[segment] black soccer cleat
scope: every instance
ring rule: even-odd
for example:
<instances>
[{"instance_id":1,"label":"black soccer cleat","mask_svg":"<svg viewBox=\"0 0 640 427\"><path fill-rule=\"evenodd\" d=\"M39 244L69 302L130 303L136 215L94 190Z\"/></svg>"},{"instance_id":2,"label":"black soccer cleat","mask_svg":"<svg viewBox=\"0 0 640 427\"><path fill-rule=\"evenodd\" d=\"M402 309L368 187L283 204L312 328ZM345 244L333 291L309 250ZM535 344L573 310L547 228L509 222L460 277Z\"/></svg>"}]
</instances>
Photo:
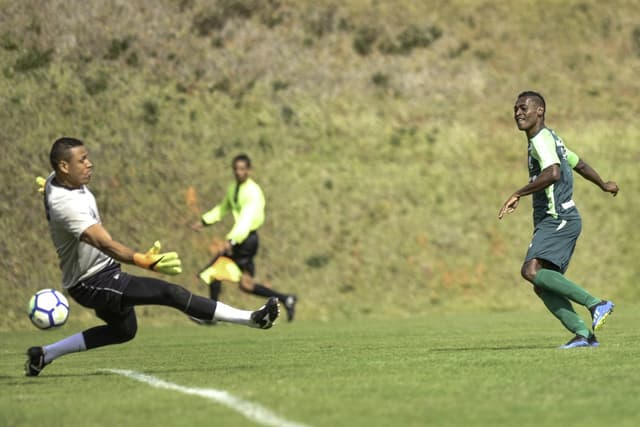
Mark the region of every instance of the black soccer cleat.
<instances>
[{"instance_id":1,"label":"black soccer cleat","mask_svg":"<svg viewBox=\"0 0 640 427\"><path fill-rule=\"evenodd\" d=\"M280 311L279 306L278 299L274 297L270 297L266 304L256 311L251 314L249 326L262 329L268 329L272 327L279 315Z\"/></svg>"},{"instance_id":2,"label":"black soccer cleat","mask_svg":"<svg viewBox=\"0 0 640 427\"><path fill-rule=\"evenodd\" d=\"M39 374L44 368L48 363L45 363L44 358L44 351L42 347L30 347L27 351L27 359L25 363L25 376L38 376Z\"/></svg>"},{"instance_id":3,"label":"black soccer cleat","mask_svg":"<svg viewBox=\"0 0 640 427\"><path fill-rule=\"evenodd\" d=\"M297 297L294 295L289 295L285 300L284 304L287 314L287 318L288 322L290 322L294 320L295 314L295 308L297 301Z\"/></svg>"}]
</instances>

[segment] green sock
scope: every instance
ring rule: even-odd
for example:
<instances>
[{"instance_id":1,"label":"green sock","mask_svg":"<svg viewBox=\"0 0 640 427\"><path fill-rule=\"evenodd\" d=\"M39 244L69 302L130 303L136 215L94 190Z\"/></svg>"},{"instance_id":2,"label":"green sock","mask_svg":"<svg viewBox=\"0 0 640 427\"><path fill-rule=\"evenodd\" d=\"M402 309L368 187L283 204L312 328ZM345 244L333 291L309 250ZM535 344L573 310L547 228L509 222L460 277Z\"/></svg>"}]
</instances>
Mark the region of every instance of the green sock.
<instances>
[{"instance_id":1,"label":"green sock","mask_svg":"<svg viewBox=\"0 0 640 427\"><path fill-rule=\"evenodd\" d=\"M601 300L591 295L583 288L567 279L559 272L547 269L539 270L534 279L534 284L539 287L565 297L588 308L590 308L602 301Z\"/></svg>"},{"instance_id":2,"label":"green sock","mask_svg":"<svg viewBox=\"0 0 640 427\"><path fill-rule=\"evenodd\" d=\"M539 287L536 293L541 299L547 308L555 317L559 319L566 329L577 335L580 335L587 338L592 334L582 319L574 310L569 300L565 297Z\"/></svg>"}]
</instances>

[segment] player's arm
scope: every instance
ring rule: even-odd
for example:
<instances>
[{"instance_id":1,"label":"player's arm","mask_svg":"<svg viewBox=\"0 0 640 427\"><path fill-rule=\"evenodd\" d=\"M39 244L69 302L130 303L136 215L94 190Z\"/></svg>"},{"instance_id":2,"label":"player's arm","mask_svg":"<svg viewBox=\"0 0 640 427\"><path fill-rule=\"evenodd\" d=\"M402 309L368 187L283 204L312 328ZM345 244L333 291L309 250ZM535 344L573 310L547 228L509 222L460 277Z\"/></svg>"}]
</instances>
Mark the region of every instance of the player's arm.
<instances>
[{"instance_id":1,"label":"player's arm","mask_svg":"<svg viewBox=\"0 0 640 427\"><path fill-rule=\"evenodd\" d=\"M561 177L561 173L559 164L552 164L541 171L537 178L528 184L513 193L518 198L532 194L538 191L542 190L558 181Z\"/></svg>"},{"instance_id":2,"label":"player's arm","mask_svg":"<svg viewBox=\"0 0 640 427\"><path fill-rule=\"evenodd\" d=\"M176 252L160 253L161 246L157 241L152 248L145 253L137 252L121 243L113 239L106 229L101 224L96 223L85 230L80 236L80 240L98 249L112 258L120 262L137 266L166 274L173 275L181 272L181 261Z\"/></svg>"},{"instance_id":3,"label":"player's arm","mask_svg":"<svg viewBox=\"0 0 640 427\"><path fill-rule=\"evenodd\" d=\"M101 224L96 223L85 230L80 236L80 240L98 249L107 255L122 263L134 264L134 258L135 251L113 239L106 229Z\"/></svg>"},{"instance_id":4,"label":"player's arm","mask_svg":"<svg viewBox=\"0 0 640 427\"><path fill-rule=\"evenodd\" d=\"M537 159L541 167L541 171L536 178L529 183L512 194L503 205L499 212L498 217L500 219L507 213L511 213L517 208L520 198L544 189L558 181L561 177L560 164L560 160L556 152L556 144L554 139L549 132L540 132L537 136L531 139L532 151L531 155Z\"/></svg>"},{"instance_id":5,"label":"player's arm","mask_svg":"<svg viewBox=\"0 0 640 427\"><path fill-rule=\"evenodd\" d=\"M601 190L607 192L612 193L614 197L618 194L619 188L616 182L612 181L603 181L597 171L584 161L580 158L574 168L575 171L584 178L598 186Z\"/></svg>"},{"instance_id":6,"label":"player's arm","mask_svg":"<svg viewBox=\"0 0 640 427\"><path fill-rule=\"evenodd\" d=\"M523 187L515 191L507 200L503 205L499 212L498 218L501 220L505 213L512 213L517 208L520 198L534 193L538 191L542 190L558 181L560 179L561 175L559 164L552 164L546 168L538 175L536 179Z\"/></svg>"},{"instance_id":7,"label":"player's arm","mask_svg":"<svg viewBox=\"0 0 640 427\"><path fill-rule=\"evenodd\" d=\"M191 224L191 228L196 231L200 231L204 226L212 225L220 220L231 210L231 206L230 202L228 198L228 194L226 194L224 199L210 210L204 213L199 220Z\"/></svg>"}]
</instances>

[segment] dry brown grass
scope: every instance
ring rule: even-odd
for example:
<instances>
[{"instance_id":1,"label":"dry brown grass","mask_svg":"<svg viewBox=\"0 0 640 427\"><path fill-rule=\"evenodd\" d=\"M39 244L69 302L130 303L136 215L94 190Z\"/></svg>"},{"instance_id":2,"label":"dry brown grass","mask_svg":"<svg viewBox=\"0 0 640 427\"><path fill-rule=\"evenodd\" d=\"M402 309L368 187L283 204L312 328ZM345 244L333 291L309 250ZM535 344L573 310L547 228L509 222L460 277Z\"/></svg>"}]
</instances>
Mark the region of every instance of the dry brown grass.
<instances>
[{"instance_id":1,"label":"dry brown grass","mask_svg":"<svg viewBox=\"0 0 640 427\"><path fill-rule=\"evenodd\" d=\"M528 208L499 224L494 217L504 198L525 180L523 137L512 127L511 106L519 90L537 89L547 96L550 123L573 148L595 164L604 176L619 180L624 191L614 204L591 186L578 186L586 229L572 269L578 281L588 281L598 291L629 296L638 277L637 252L627 232L634 228L639 206L632 196L638 159L636 114L640 90L639 4L631 0L519 1L312 1L194 0L172 1L0 1L0 141L5 152L0 174L6 183L0 191L0 229L7 243L0 250L0 266L5 271L0 294L18 303L0 322L0 327L24 323L21 303L33 290L58 283L57 266L31 179L47 170L49 143L65 133L86 139L99 168L93 183L107 227L132 246L143 248L158 237L182 253L187 273L201 268L212 235L225 233L222 225L208 235L193 236L184 225L196 215L184 197L191 187L203 209L216 202L231 176L227 161L238 151L249 151L270 203L258 271L278 288L295 290L301 295L302 317L326 318L367 314L383 302L389 315L404 315L442 307L488 307L500 309L526 306L532 297L517 275L520 259L530 235ZM418 40L435 26L442 34L425 47L411 45L410 34ZM256 301L229 289L224 298L243 305ZM184 285L206 293L188 273L182 278ZM405 40L404 53L387 53ZM365 27L373 37L357 39ZM370 53L358 53L366 42ZM610 270L593 265L615 265Z\"/></svg>"}]
</instances>

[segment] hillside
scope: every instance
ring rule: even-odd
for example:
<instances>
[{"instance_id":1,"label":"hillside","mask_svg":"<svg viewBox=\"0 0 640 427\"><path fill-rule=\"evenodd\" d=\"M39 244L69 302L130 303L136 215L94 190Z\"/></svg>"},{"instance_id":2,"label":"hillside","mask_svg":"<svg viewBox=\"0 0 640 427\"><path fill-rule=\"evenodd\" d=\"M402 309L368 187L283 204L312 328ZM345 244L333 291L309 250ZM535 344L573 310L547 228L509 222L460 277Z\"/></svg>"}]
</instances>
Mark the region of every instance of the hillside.
<instances>
[{"instance_id":1,"label":"hillside","mask_svg":"<svg viewBox=\"0 0 640 427\"><path fill-rule=\"evenodd\" d=\"M230 160L238 152L247 152L254 160L254 176L268 195L267 222L262 231L257 273L278 288L295 290L300 296L300 318L323 320L364 316L404 316L438 310L509 310L541 305L518 274L531 232L530 200L524 201L517 212L498 223L497 211L510 193L526 183L526 141L513 124L512 109L517 93L528 88L542 92L547 100L547 124L604 176L617 181L623 191L613 200L586 181L577 182L576 199L584 219L583 233L568 275L598 295L630 301L640 297L639 249L634 235L640 210L637 193L640 130L636 117L640 100L640 3L629 0L516 1L507 3L495 0L411 1L356 0L338 1L251 0L19 1L0 0L0 140L4 161L0 163L0 231L4 243L0 248L0 293L9 310L0 320L0 329L29 327L23 311L30 294L42 287L59 286L60 274L33 178L49 172L48 155L52 141L65 134L85 140L97 167L91 185L101 207L103 222L115 238L142 251L156 239L181 254L185 268L178 282L197 292L207 293L194 276L207 260L211 238L225 234L229 221L196 234L185 226L218 201L231 178ZM260 301L229 287L223 292L223 300L251 308ZM165 311L143 309L151 318L178 316ZM76 306L76 319L89 316Z\"/></svg>"}]
</instances>

